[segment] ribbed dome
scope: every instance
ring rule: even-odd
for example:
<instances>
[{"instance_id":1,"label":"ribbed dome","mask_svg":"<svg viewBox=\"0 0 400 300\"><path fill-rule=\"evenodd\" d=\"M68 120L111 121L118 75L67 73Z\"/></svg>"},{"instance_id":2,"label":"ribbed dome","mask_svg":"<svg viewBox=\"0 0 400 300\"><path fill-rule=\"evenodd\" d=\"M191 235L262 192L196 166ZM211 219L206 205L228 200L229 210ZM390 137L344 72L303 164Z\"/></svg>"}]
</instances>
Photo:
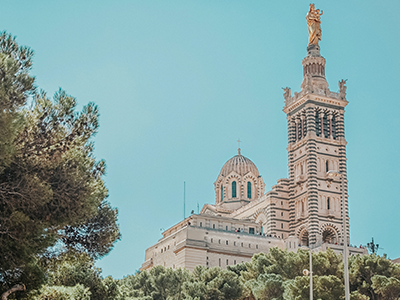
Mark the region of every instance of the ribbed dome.
<instances>
[{"instance_id":1,"label":"ribbed dome","mask_svg":"<svg viewBox=\"0 0 400 300\"><path fill-rule=\"evenodd\" d=\"M249 159L239 154L233 157L226 162L222 168L220 174L224 176L227 176L230 172L234 171L242 176L246 174L251 171L254 175L258 177L259 173L257 168L253 162Z\"/></svg>"}]
</instances>

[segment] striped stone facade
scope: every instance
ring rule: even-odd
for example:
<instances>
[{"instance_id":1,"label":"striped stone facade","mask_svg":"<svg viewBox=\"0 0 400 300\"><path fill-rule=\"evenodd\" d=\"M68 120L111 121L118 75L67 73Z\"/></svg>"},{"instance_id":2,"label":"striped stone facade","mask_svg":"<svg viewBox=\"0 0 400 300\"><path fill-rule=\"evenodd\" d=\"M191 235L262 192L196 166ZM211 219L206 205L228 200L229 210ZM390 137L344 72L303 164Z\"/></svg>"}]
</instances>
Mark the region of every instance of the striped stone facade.
<instances>
[{"instance_id":1,"label":"striped stone facade","mask_svg":"<svg viewBox=\"0 0 400 300\"><path fill-rule=\"evenodd\" d=\"M348 102L345 97L344 81L339 83L340 93L331 92L325 78L325 59L320 56L319 49L309 47L307 56L303 61L304 75L301 92L291 96L290 92L285 94L285 104L284 111L287 115L288 125L288 151L290 219L290 235L297 238L300 244L306 246L310 245L318 246L324 243L342 243L343 234L342 223L341 184L340 179L331 180L327 175L328 171L338 171L344 176L345 206L345 215L348 223L348 210L346 156L346 141L344 135L344 109Z\"/></svg>"},{"instance_id":2,"label":"striped stone facade","mask_svg":"<svg viewBox=\"0 0 400 300\"><path fill-rule=\"evenodd\" d=\"M192 270L197 264L222 267L250 260L252 255L259 252L267 252L272 247L285 248L290 251L295 251L300 247L310 247L324 252L328 247L337 252L343 252L343 217L346 221L347 235L349 230L347 182L346 145L344 126L344 110L347 104L345 80L339 81L339 92L331 91L325 77L325 60L320 54L319 45L310 45L307 49L307 55L303 60L303 80L301 84L301 91L292 96L289 88L284 89L285 106L283 110L287 116L288 136L288 178L278 180L269 192L264 194L265 184L255 164L239 153L226 162L214 183L215 195L215 204L206 204L198 215L194 215L165 231L162 238L153 246L147 249L145 262L141 269L147 269L159 264L172 268L183 267ZM350 247L349 254L367 254L367 249ZM328 175L328 171L340 172L340 176L332 178ZM342 188L345 192L342 204Z\"/></svg>"}]
</instances>

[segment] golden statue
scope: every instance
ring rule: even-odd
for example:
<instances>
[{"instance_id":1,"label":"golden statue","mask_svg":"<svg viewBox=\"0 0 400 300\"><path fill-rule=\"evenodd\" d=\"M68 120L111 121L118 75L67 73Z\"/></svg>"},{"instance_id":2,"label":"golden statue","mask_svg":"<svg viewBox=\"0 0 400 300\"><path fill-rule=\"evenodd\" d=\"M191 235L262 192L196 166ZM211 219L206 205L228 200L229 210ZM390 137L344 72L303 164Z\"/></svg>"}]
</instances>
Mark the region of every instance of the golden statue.
<instances>
[{"instance_id":1,"label":"golden statue","mask_svg":"<svg viewBox=\"0 0 400 300\"><path fill-rule=\"evenodd\" d=\"M321 28L320 23L321 25L320 16L324 13L318 9L316 10L315 11L315 6L314 4L310 4L310 9L306 16L309 34L309 41L308 45L312 45L313 44L318 45L319 40L321 40Z\"/></svg>"}]
</instances>

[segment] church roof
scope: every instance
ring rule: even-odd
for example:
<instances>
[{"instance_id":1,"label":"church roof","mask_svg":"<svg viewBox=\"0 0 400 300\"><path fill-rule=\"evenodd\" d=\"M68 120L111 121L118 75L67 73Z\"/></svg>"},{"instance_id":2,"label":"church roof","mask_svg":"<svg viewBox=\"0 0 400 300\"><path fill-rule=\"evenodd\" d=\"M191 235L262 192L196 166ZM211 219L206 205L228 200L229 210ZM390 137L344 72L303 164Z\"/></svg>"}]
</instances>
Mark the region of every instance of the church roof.
<instances>
[{"instance_id":1,"label":"church roof","mask_svg":"<svg viewBox=\"0 0 400 300\"><path fill-rule=\"evenodd\" d=\"M252 172L257 178L259 176L259 172L257 168L253 162L249 159L245 157L240 154L240 148L239 150L239 154L233 157L227 161L224 165L221 170L220 175L226 176L233 171L234 171L242 176L248 173L248 172Z\"/></svg>"}]
</instances>

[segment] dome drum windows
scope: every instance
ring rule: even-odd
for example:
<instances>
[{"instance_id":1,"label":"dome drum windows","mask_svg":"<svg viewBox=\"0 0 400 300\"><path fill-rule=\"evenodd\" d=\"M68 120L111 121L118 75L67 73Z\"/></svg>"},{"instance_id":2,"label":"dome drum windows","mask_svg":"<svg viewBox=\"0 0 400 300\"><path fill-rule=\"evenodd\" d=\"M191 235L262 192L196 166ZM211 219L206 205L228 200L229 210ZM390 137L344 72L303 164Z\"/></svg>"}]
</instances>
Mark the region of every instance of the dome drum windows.
<instances>
[{"instance_id":1,"label":"dome drum windows","mask_svg":"<svg viewBox=\"0 0 400 300\"><path fill-rule=\"evenodd\" d=\"M221 170L216 182L214 183L215 187L215 203L220 205L223 207L230 207L232 206L230 202L237 202L237 200L252 200L258 198L264 194L265 185L262 178L259 174L258 170L252 161L239 153L239 154L227 161ZM238 205L244 205L245 201ZM237 204L233 205L237 207Z\"/></svg>"},{"instance_id":2,"label":"dome drum windows","mask_svg":"<svg viewBox=\"0 0 400 300\"><path fill-rule=\"evenodd\" d=\"M233 181L231 185L232 187L232 198L236 198L237 196L237 185L236 181Z\"/></svg>"},{"instance_id":3,"label":"dome drum windows","mask_svg":"<svg viewBox=\"0 0 400 300\"><path fill-rule=\"evenodd\" d=\"M248 181L247 184L247 198L250 199L252 198L252 186L250 181Z\"/></svg>"}]
</instances>

